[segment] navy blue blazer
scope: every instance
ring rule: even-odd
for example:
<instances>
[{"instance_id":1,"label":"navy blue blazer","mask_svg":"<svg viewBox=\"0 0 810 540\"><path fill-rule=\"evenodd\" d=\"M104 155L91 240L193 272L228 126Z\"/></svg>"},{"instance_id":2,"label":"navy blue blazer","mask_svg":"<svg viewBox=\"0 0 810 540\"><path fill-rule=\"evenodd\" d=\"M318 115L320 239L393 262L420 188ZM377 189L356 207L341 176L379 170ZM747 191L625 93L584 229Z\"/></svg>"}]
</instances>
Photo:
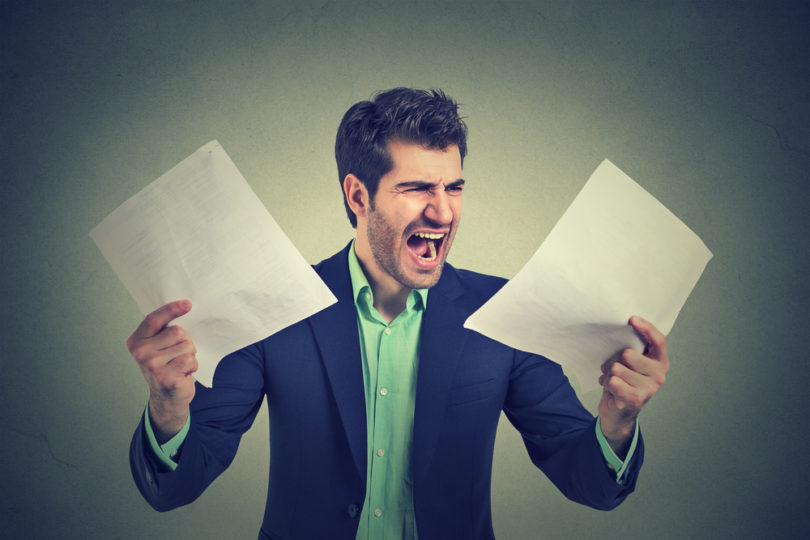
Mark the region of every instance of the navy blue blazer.
<instances>
[{"instance_id":1,"label":"navy blue blazer","mask_svg":"<svg viewBox=\"0 0 810 540\"><path fill-rule=\"evenodd\" d=\"M217 367L211 390L198 384L191 406L191 425L180 454L176 471L170 472L153 456L141 421L134 435L130 450L131 471L141 493L153 508L164 511L192 502L232 461L242 434L250 427L265 395L269 405L270 457L268 496L260 538L299 539L354 539L366 488L366 414L358 329L347 260L349 245L314 268L338 299L338 303L265 339L225 357ZM642 440L622 486L605 464L595 436L595 420L580 403L559 366L545 358L512 349L461 326L464 320L504 284L502 279L454 268L446 263L439 283L430 291L422 325L415 407L412 460L413 493L417 528L420 540L494 538L490 506L491 472L496 429L502 411L522 435L531 460L570 499L598 509L612 509L633 490L643 456Z\"/></svg>"}]
</instances>

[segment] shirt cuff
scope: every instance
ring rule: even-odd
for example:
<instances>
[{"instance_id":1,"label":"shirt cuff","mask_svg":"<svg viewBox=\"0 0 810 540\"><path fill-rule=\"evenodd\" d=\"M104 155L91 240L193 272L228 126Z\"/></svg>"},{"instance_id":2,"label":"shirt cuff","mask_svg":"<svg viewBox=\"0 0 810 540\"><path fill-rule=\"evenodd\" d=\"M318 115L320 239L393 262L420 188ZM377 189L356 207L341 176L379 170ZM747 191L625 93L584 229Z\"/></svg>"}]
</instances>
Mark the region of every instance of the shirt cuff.
<instances>
[{"instance_id":1,"label":"shirt cuff","mask_svg":"<svg viewBox=\"0 0 810 540\"><path fill-rule=\"evenodd\" d=\"M636 449L638 439L639 429L638 422L636 422L631 443L624 461L619 458L613 451L601 430L601 420L598 416L595 429L596 435L599 445L608 468L616 474L616 481L620 484L629 464L632 460Z\"/></svg>"},{"instance_id":2,"label":"shirt cuff","mask_svg":"<svg viewBox=\"0 0 810 540\"><path fill-rule=\"evenodd\" d=\"M177 464L173 458L177 457L180 448L184 441L190 426L190 411L186 422L182 429L168 441L162 445L158 444L152 428L147 405L144 415L144 424L149 444L157 458L173 472L177 467Z\"/></svg>"}]
</instances>

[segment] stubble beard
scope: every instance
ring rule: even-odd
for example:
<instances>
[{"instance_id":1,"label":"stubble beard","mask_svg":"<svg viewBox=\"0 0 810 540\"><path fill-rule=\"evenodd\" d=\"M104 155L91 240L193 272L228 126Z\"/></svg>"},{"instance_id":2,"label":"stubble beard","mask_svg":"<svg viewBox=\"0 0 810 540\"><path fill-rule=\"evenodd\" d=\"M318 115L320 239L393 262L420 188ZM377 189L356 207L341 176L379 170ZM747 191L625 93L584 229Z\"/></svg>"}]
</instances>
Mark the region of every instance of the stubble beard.
<instances>
[{"instance_id":1,"label":"stubble beard","mask_svg":"<svg viewBox=\"0 0 810 540\"><path fill-rule=\"evenodd\" d=\"M367 235L372 254L379 267L403 286L410 289L428 289L436 285L440 278L452 238L448 236L442 249L441 258L438 265L428 273L417 273L418 277L409 276L399 256L402 251L401 246L403 235L394 229L380 212L372 209L368 212Z\"/></svg>"}]
</instances>

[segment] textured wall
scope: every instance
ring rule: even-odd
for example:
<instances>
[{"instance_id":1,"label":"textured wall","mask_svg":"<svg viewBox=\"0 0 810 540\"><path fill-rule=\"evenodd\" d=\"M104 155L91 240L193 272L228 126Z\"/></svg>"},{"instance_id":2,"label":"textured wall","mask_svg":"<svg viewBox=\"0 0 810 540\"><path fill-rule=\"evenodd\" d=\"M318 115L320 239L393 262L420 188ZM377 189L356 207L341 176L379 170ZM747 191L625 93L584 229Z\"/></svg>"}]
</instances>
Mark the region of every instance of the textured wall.
<instances>
[{"instance_id":1,"label":"textured wall","mask_svg":"<svg viewBox=\"0 0 810 540\"><path fill-rule=\"evenodd\" d=\"M672 361L669 381L641 416L649 453L636 493L614 512L602 513L569 503L531 466L516 432L504 420L497 445L493 484L493 512L498 538L791 538L808 529L807 354L802 346L808 325L808 174L810 170L810 13L807 2L515 2L428 2L16 2L0 1L2 128L0 182L3 322L0 373L1 460L0 536L11 538L256 538L266 492L267 428L263 410L230 469L194 505L158 515L141 499L128 473L128 441L146 400L145 386L123 343L141 317L87 233L116 206L211 138L221 142L276 219L309 261L315 262L342 247L352 233L343 213L332 154L333 136L343 111L376 90L401 85L442 88L461 102L471 130L464 220L450 260L456 265L510 277L526 262L604 156L625 170L699 234L715 254L669 338Z\"/></svg>"}]
</instances>

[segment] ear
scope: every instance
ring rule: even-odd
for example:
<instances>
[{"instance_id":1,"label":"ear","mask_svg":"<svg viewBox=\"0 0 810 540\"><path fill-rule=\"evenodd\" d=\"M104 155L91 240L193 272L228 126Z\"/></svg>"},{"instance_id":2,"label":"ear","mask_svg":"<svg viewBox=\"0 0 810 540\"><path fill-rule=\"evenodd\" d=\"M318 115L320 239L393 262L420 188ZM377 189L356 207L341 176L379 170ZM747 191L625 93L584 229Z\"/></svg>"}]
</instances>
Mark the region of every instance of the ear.
<instances>
[{"instance_id":1,"label":"ear","mask_svg":"<svg viewBox=\"0 0 810 540\"><path fill-rule=\"evenodd\" d=\"M344 179L343 188L347 203L357 218L366 218L370 202L366 187L360 179L353 174L348 174Z\"/></svg>"}]
</instances>

